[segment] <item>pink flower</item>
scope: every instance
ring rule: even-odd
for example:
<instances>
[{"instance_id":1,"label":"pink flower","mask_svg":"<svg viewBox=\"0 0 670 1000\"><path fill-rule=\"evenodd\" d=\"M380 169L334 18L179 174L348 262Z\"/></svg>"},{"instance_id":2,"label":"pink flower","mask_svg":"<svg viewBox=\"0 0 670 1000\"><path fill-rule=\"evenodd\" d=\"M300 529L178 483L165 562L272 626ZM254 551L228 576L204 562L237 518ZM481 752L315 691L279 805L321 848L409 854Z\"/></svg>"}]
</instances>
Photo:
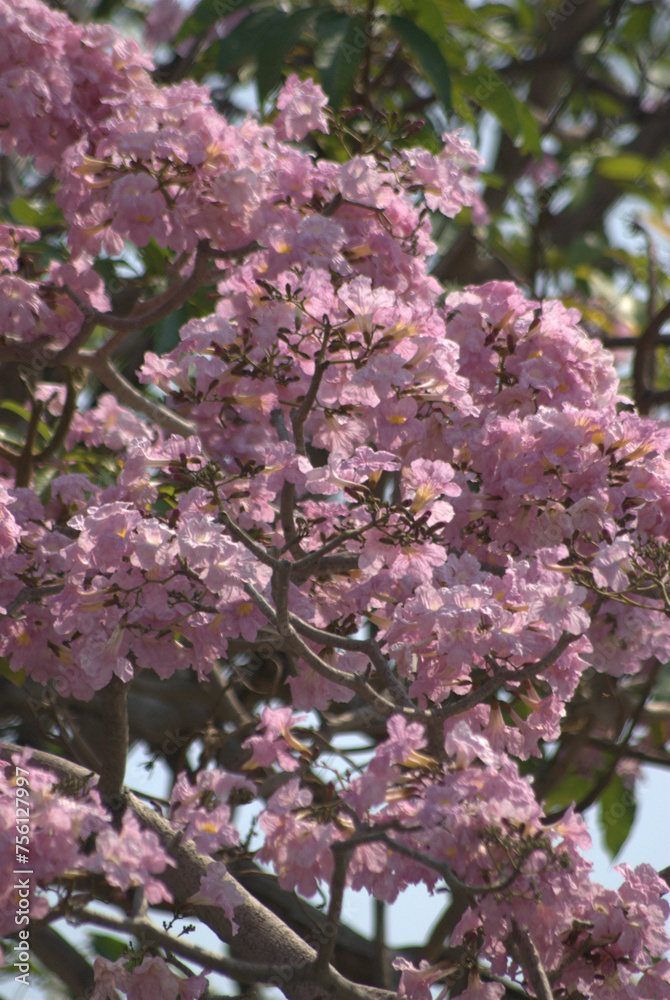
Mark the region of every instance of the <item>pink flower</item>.
<instances>
[{"instance_id":1,"label":"pink flower","mask_svg":"<svg viewBox=\"0 0 670 1000\"><path fill-rule=\"evenodd\" d=\"M76 441L81 441L91 446L104 445L114 450L120 450L126 447L136 438L150 439L151 432L146 423L139 419L134 412L120 405L115 397L110 393L102 393L95 406L84 413L75 414L69 431L68 442L71 446Z\"/></svg>"},{"instance_id":2,"label":"pink flower","mask_svg":"<svg viewBox=\"0 0 670 1000\"><path fill-rule=\"evenodd\" d=\"M244 902L244 897L233 878L228 875L226 867L222 862L213 862L208 865L206 874L202 877L199 891L187 900L193 904L213 905L221 908L231 923L233 934L237 933L239 928L233 917L235 907Z\"/></svg>"},{"instance_id":3,"label":"pink flower","mask_svg":"<svg viewBox=\"0 0 670 1000\"><path fill-rule=\"evenodd\" d=\"M160 242L165 242L168 230L166 220L167 206L163 194L158 190L155 179L145 172L122 177L113 183L109 197L109 205L114 213L113 227L117 232L131 240L138 246L145 246L153 238Z\"/></svg>"},{"instance_id":4,"label":"pink flower","mask_svg":"<svg viewBox=\"0 0 670 1000\"><path fill-rule=\"evenodd\" d=\"M492 751L489 741L486 737L473 731L469 723L465 720L459 720L454 725L445 724L445 737L444 744L446 753L455 758L456 766L463 767L470 765L474 759L479 759L483 764L494 765L499 759L498 755Z\"/></svg>"},{"instance_id":5,"label":"pink flower","mask_svg":"<svg viewBox=\"0 0 670 1000\"><path fill-rule=\"evenodd\" d=\"M454 469L444 461L428 461L422 458L412 461L408 469L403 470L403 478L414 490L410 508L411 513L418 514L426 509L430 511L429 523L447 522L452 519L454 512L452 505L439 498L449 496L458 496L462 490L454 481Z\"/></svg>"},{"instance_id":6,"label":"pink flower","mask_svg":"<svg viewBox=\"0 0 670 1000\"><path fill-rule=\"evenodd\" d=\"M304 814L303 809L311 804L312 796L308 790L301 788L298 779L292 779L268 799L267 809L260 817L260 826L265 834L265 842L258 856L261 861L272 862L278 875L282 888L293 889L306 896L312 896L317 890L319 882L332 877L333 859L330 844L342 838L332 822L317 823Z\"/></svg>"},{"instance_id":7,"label":"pink flower","mask_svg":"<svg viewBox=\"0 0 670 1000\"><path fill-rule=\"evenodd\" d=\"M300 141L311 131L317 130L325 133L329 131L327 118L322 109L327 106L328 100L320 86L311 79L301 81L296 74L291 73L277 99L277 107L281 111L273 123L279 139Z\"/></svg>"},{"instance_id":8,"label":"pink flower","mask_svg":"<svg viewBox=\"0 0 670 1000\"><path fill-rule=\"evenodd\" d=\"M430 987L445 975L445 969L440 966L431 966L427 961L422 960L418 968L404 958L396 958L392 963L394 968L401 971L400 984L398 990L398 996L407 1000L431 1000L432 996Z\"/></svg>"},{"instance_id":9,"label":"pink flower","mask_svg":"<svg viewBox=\"0 0 670 1000\"><path fill-rule=\"evenodd\" d=\"M338 299L351 310L358 328L362 333L369 336L373 332L375 318L378 313L392 310L395 304L395 295L389 290L385 288L372 288L370 280L364 277L357 277L338 291Z\"/></svg>"},{"instance_id":10,"label":"pink flower","mask_svg":"<svg viewBox=\"0 0 670 1000\"><path fill-rule=\"evenodd\" d=\"M30 242L39 239L39 232L31 228L0 225L0 270L14 271L18 270L18 258L20 245L22 241Z\"/></svg>"},{"instance_id":11,"label":"pink flower","mask_svg":"<svg viewBox=\"0 0 670 1000\"><path fill-rule=\"evenodd\" d=\"M261 724L264 730L263 735L249 737L244 744L252 749L253 753L252 761L257 767L269 767L276 761L284 771L293 771L299 769L299 764L288 751L287 746L295 748L297 740L290 736L290 728L294 721L300 721L293 718L293 713L291 707L273 709L268 706L263 711Z\"/></svg>"},{"instance_id":12,"label":"pink flower","mask_svg":"<svg viewBox=\"0 0 670 1000\"><path fill-rule=\"evenodd\" d=\"M0 556L8 556L14 551L21 536L21 530L9 508L17 501L4 486L0 484Z\"/></svg>"},{"instance_id":13,"label":"pink flower","mask_svg":"<svg viewBox=\"0 0 670 1000\"><path fill-rule=\"evenodd\" d=\"M628 572L632 570L631 563L632 545L630 539L624 538L618 538L609 545L601 544L598 552L593 559L589 567L598 586L617 592L624 590L629 586Z\"/></svg>"},{"instance_id":14,"label":"pink flower","mask_svg":"<svg viewBox=\"0 0 670 1000\"><path fill-rule=\"evenodd\" d=\"M171 895L163 883L152 876L161 872L168 866L175 866L175 861L167 854L154 831L141 829L138 819L131 813L125 812L120 834L110 826L100 832L96 840L96 849L89 862L90 870L102 873L108 883L125 891L132 886L143 886L147 901L152 905L171 900Z\"/></svg>"},{"instance_id":15,"label":"pink flower","mask_svg":"<svg viewBox=\"0 0 670 1000\"><path fill-rule=\"evenodd\" d=\"M207 988L207 980L204 974L183 978L173 973L162 957L147 955L139 966L132 969L123 985L127 993L127 1000L197 1000Z\"/></svg>"}]
</instances>

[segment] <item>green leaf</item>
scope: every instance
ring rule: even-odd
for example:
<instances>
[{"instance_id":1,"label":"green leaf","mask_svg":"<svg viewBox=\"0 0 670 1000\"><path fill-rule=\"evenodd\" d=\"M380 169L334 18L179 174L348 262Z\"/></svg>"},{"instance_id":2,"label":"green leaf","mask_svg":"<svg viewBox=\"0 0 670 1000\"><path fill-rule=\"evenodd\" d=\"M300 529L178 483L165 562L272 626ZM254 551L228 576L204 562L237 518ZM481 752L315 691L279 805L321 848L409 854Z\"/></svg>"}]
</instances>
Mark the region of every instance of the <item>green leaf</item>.
<instances>
[{"instance_id":1,"label":"green leaf","mask_svg":"<svg viewBox=\"0 0 670 1000\"><path fill-rule=\"evenodd\" d=\"M437 3L432 0L421 0L420 4L415 4L408 8L408 12L412 21L434 39L441 37L444 33L445 29L445 19Z\"/></svg>"},{"instance_id":2,"label":"green leaf","mask_svg":"<svg viewBox=\"0 0 670 1000\"><path fill-rule=\"evenodd\" d=\"M0 402L0 409L4 409L14 413L29 423L31 419L31 413L23 406L13 400L6 399ZM40 420L37 425L37 431L44 440L49 440L51 436L51 432L45 423Z\"/></svg>"},{"instance_id":3,"label":"green leaf","mask_svg":"<svg viewBox=\"0 0 670 1000\"><path fill-rule=\"evenodd\" d=\"M458 86L466 95L483 109L488 111L496 117L507 134L515 141L520 140L522 151L531 153L538 158L542 155L539 130L536 122L526 105L511 92L502 79L494 70L480 66L469 73L458 77Z\"/></svg>"},{"instance_id":4,"label":"green leaf","mask_svg":"<svg viewBox=\"0 0 670 1000\"><path fill-rule=\"evenodd\" d=\"M652 36L653 26L653 21L655 14L655 4L651 2L642 4L629 10L625 19L620 28L621 33L630 45L647 44Z\"/></svg>"},{"instance_id":5,"label":"green leaf","mask_svg":"<svg viewBox=\"0 0 670 1000\"><path fill-rule=\"evenodd\" d=\"M15 198L10 204L10 212L16 223L37 228L64 224L62 212L54 202L49 202L44 208L37 208L26 200L21 198Z\"/></svg>"},{"instance_id":6,"label":"green leaf","mask_svg":"<svg viewBox=\"0 0 670 1000\"><path fill-rule=\"evenodd\" d=\"M593 783L587 779L570 772L547 796L544 803L545 812L549 813L568 806L572 803L580 801L590 790Z\"/></svg>"},{"instance_id":7,"label":"green leaf","mask_svg":"<svg viewBox=\"0 0 670 1000\"><path fill-rule=\"evenodd\" d=\"M144 268L144 275L147 277L156 277L165 275L165 269L170 257L169 251L159 246L157 242L152 238L146 246L139 251Z\"/></svg>"},{"instance_id":8,"label":"green leaf","mask_svg":"<svg viewBox=\"0 0 670 1000\"><path fill-rule=\"evenodd\" d=\"M599 175L612 180L630 182L634 183L643 178L648 168L648 161L643 157L632 154L625 154L620 156L604 157L597 161L596 170Z\"/></svg>"},{"instance_id":9,"label":"green leaf","mask_svg":"<svg viewBox=\"0 0 670 1000\"><path fill-rule=\"evenodd\" d=\"M598 820L605 845L612 858L616 856L630 834L636 812L636 802L633 791L625 786L621 778L615 775L601 796L599 802Z\"/></svg>"},{"instance_id":10,"label":"green leaf","mask_svg":"<svg viewBox=\"0 0 670 1000\"><path fill-rule=\"evenodd\" d=\"M273 16L274 11L260 10L247 15L225 38L219 38L204 51L198 62L209 71L215 71L223 74L230 73L247 60L255 58L258 53L258 45L263 23Z\"/></svg>"},{"instance_id":11,"label":"green leaf","mask_svg":"<svg viewBox=\"0 0 670 1000\"><path fill-rule=\"evenodd\" d=\"M357 73L361 65L363 56L368 40L365 21L360 17L328 11L319 16L317 24L317 33L320 42L318 56L318 64L323 88L329 98L331 105L336 111L351 93Z\"/></svg>"},{"instance_id":12,"label":"green leaf","mask_svg":"<svg viewBox=\"0 0 670 1000\"><path fill-rule=\"evenodd\" d=\"M94 11L94 17L99 20L108 19L115 9L117 7L121 6L122 0L100 0Z\"/></svg>"},{"instance_id":13,"label":"green leaf","mask_svg":"<svg viewBox=\"0 0 670 1000\"><path fill-rule=\"evenodd\" d=\"M27 676L24 668L22 668L18 671L13 671L10 666L10 658L6 657L2 657L0 660L0 676L4 677L17 687L19 688L23 687Z\"/></svg>"},{"instance_id":14,"label":"green leaf","mask_svg":"<svg viewBox=\"0 0 670 1000\"><path fill-rule=\"evenodd\" d=\"M532 113L524 102L518 100L513 94L516 105L520 129L521 147L523 152L530 153L538 159L542 157L541 139L538 125L536 120Z\"/></svg>"},{"instance_id":15,"label":"green leaf","mask_svg":"<svg viewBox=\"0 0 670 1000\"><path fill-rule=\"evenodd\" d=\"M653 701L668 703L670 702L670 660L661 666L656 685L652 695Z\"/></svg>"},{"instance_id":16,"label":"green leaf","mask_svg":"<svg viewBox=\"0 0 670 1000\"><path fill-rule=\"evenodd\" d=\"M395 15L389 19L390 27L406 46L433 87L436 96L448 112L451 108L451 82L449 69L439 46L435 40L425 31L412 21L406 18Z\"/></svg>"},{"instance_id":17,"label":"green leaf","mask_svg":"<svg viewBox=\"0 0 670 1000\"><path fill-rule=\"evenodd\" d=\"M258 48L258 62L256 76L256 83L261 106L270 92L282 82L282 69L306 28L315 15L314 9L308 8L288 14L278 11L264 24Z\"/></svg>"},{"instance_id":18,"label":"green leaf","mask_svg":"<svg viewBox=\"0 0 670 1000\"><path fill-rule=\"evenodd\" d=\"M174 40L175 44L185 39L205 32L220 20L229 16L252 5L257 0L201 0L182 25Z\"/></svg>"},{"instance_id":19,"label":"green leaf","mask_svg":"<svg viewBox=\"0 0 670 1000\"><path fill-rule=\"evenodd\" d=\"M89 933L88 937L95 954L112 961L117 961L123 954L126 948L124 941L109 936L98 933Z\"/></svg>"}]
</instances>

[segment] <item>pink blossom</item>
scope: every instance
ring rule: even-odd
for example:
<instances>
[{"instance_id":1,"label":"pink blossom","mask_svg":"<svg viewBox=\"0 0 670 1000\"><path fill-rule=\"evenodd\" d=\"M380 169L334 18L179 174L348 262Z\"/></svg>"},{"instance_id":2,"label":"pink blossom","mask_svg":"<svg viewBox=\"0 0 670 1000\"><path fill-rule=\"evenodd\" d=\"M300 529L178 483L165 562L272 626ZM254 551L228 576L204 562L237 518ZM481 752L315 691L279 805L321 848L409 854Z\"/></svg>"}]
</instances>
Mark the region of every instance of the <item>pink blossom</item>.
<instances>
[{"instance_id":1,"label":"pink blossom","mask_svg":"<svg viewBox=\"0 0 670 1000\"><path fill-rule=\"evenodd\" d=\"M39 232L32 228L0 225L0 269L15 272L18 268L19 245L23 241L29 242L39 239Z\"/></svg>"},{"instance_id":2,"label":"pink blossom","mask_svg":"<svg viewBox=\"0 0 670 1000\"><path fill-rule=\"evenodd\" d=\"M369 336L372 332L374 327L374 319L378 312L392 310L395 303L395 297L390 290L383 288L372 289L370 280L363 277L357 277L339 291L338 297L342 303L350 309L359 328L362 333Z\"/></svg>"},{"instance_id":3,"label":"pink blossom","mask_svg":"<svg viewBox=\"0 0 670 1000\"><path fill-rule=\"evenodd\" d=\"M451 726L447 724L445 728L445 740L444 744L446 752L455 758L457 766L463 767L471 764L474 759L479 759L482 763L493 765L500 759L492 750L488 741L484 736L474 733L468 723L463 719Z\"/></svg>"},{"instance_id":4,"label":"pink blossom","mask_svg":"<svg viewBox=\"0 0 670 1000\"><path fill-rule=\"evenodd\" d=\"M149 438L149 429L132 411L120 406L115 396L105 391L100 397L96 405L86 412L75 414L69 433L68 442L83 441L92 446L103 444L115 450L121 450L136 438Z\"/></svg>"},{"instance_id":5,"label":"pink blossom","mask_svg":"<svg viewBox=\"0 0 670 1000\"><path fill-rule=\"evenodd\" d=\"M192 976L185 979L172 972L162 957L146 955L140 966L136 966L128 976L124 985L128 1000L197 1000L207 988L207 981L205 975Z\"/></svg>"},{"instance_id":6,"label":"pink blossom","mask_svg":"<svg viewBox=\"0 0 670 1000\"><path fill-rule=\"evenodd\" d=\"M630 560L632 547L630 540L625 538L620 538L608 545L602 545L590 564L590 568L597 585L617 592L626 589L629 585L628 573L632 569Z\"/></svg>"},{"instance_id":7,"label":"pink blossom","mask_svg":"<svg viewBox=\"0 0 670 1000\"><path fill-rule=\"evenodd\" d=\"M184 19L185 13L183 5L176 0L158 0L148 13L145 24L145 38L150 45L171 41L177 33Z\"/></svg>"},{"instance_id":8,"label":"pink blossom","mask_svg":"<svg viewBox=\"0 0 670 1000\"><path fill-rule=\"evenodd\" d=\"M249 737L245 744L251 748L253 753L253 761L256 766L265 767L272 765L275 760L284 771L293 771L299 768L299 762L293 758L289 752L287 747L294 747L295 739L289 735L292 724L298 720L293 718L293 713L291 707L273 709L268 706L263 710L262 719L263 734Z\"/></svg>"},{"instance_id":9,"label":"pink blossom","mask_svg":"<svg viewBox=\"0 0 670 1000\"><path fill-rule=\"evenodd\" d=\"M401 972L400 983L398 992L399 997L409 1000L431 1000L432 995L430 987L444 976L444 970L439 966L431 966L427 961L422 960L417 968L404 958L396 958L393 962L393 967Z\"/></svg>"},{"instance_id":10,"label":"pink blossom","mask_svg":"<svg viewBox=\"0 0 670 1000\"><path fill-rule=\"evenodd\" d=\"M142 886L147 900L151 905L171 900L171 895L162 882L152 876L161 872L168 866L175 866L175 861L166 853L155 832L141 828L137 819L133 814L125 812L120 834L110 827L100 831L96 840L96 849L89 862L91 870L102 873L108 883L125 891L132 886Z\"/></svg>"},{"instance_id":11,"label":"pink blossom","mask_svg":"<svg viewBox=\"0 0 670 1000\"><path fill-rule=\"evenodd\" d=\"M323 109L329 101L320 86L311 79L301 81L296 74L291 74L286 81L277 99L277 107L280 113L275 120L274 126L279 138L290 140L300 141L311 131L329 132L328 121Z\"/></svg>"},{"instance_id":12,"label":"pink blossom","mask_svg":"<svg viewBox=\"0 0 670 1000\"><path fill-rule=\"evenodd\" d=\"M156 188L156 181L146 173L124 176L112 184L109 200L110 207L115 213L113 225L117 232L130 239L138 246L145 246L152 237L160 241L166 240L167 232L165 217L167 208L164 196Z\"/></svg>"},{"instance_id":13,"label":"pink blossom","mask_svg":"<svg viewBox=\"0 0 670 1000\"><path fill-rule=\"evenodd\" d=\"M227 874L227 870L224 864L220 862L213 862L208 865L206 874L202 878L199 891L188 899L191 904L215 905L221 908L231 923L233 934L237 933L239 928L233 917L235 907L244 902L243 894L233 879Z\"/></svg>"}]
</instances>

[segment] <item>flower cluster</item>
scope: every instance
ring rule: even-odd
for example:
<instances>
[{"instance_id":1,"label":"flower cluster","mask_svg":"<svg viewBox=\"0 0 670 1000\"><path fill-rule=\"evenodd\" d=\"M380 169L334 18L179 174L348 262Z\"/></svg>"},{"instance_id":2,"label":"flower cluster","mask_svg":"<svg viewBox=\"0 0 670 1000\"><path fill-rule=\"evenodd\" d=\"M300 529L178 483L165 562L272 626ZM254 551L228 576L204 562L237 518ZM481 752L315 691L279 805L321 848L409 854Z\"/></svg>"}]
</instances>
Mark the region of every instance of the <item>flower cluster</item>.
<instances>
[{"instance_id":1,"label":"flower cluster","mask_svg":"<svg viewBox=\"0 0 670 1000\"><path fill-rule=\"evenodd\" d=\"M298 143L337 126L316 83L291 76L279 96L274 123L228 123L215 109L205 86L155 84L150 57L109 27L76 25L36 0L0 0L0 149L53 176L67 237L34 272L20 268L20 248L41 236L32 228L0 225L0 348L29 366L30 401L52 429L38 477L30 482L29 450L3 450L0 481L0 654L13 672L63 698L87 700L144 672L166 681L178 670L218 678L231 720L221 734L202 729L202 767L176 778L165 823L191 853L215 856L186 904L221 910L235 933L247 902L221 859L241 850L236 806L245 795L261 797L256 859L275 868L280 888L311 897L324 885L351 887L390 903L410 884L451 891L465 902L449 943L461 951L468 1000L497 1000L507 975L535 992L523 949L510 946L519 928L559 996L601 1000L669 1000L665 885L649 867L623 868L617 892L591 884L583 821L572 813L548 818L517 762L543 756L581 685L598 675L646 682L651 662L670 659L667 577L670 548L670 438L668 429L623 407L612 358L580 328L578 314L557 302L531 302L512 284L496 282L446 295L430 272L432 211L453 217L466 205L482 220L474 174L479 158L459 135L446 134L441 152L381 147L341 163L317 158ZM158 836L129 809L115 826L94 789L69 799L49 772L30 766L37 918L49 913L48 885L84 872L103 881L116 903L141 886L148 904L170 904L173 895L159 876L174 863ZM96 995L200 997L204 976L178 977L161 957L148 955L139 962L96 960ZM161 258L165 272L127 316L114 314L100 265L144 250ZM132 384L109 360L124 337L198 299L168 351L154 337ZM428 1000L431 986L450 975L444 963L415 967L402 959L399 996ZM0 774L0 872L10 872L12 785ZM342 731L372 736L360 762L333 767L333 737ZM0 932L11 932L14 901L11 875L0 883ZM92 371L107 388L83 411L79 372ZM207 766L225 740L236 741L243 763L230 768ZM272 683L255 687L258 660L277 670ZM241 669L248 674L244 704L233 689ZM320 730L313 740L293 730L304 723Z\"/></svg>"},{"instance_id":2,"label":"flower cluster","mask_svg":"<svg viewBox=\"0 0 670 1000\"><path fill-rule=\"evenodd\" d=\"M0 856L2 860L2 880L0 884L0 934L4 936L16 931L15 916L19 902L20 887L17 883L16 842L17 828L16 807L18 786L29 791L24 800L27 832L25 836L26 852L31 889L30 916L34 919L44 918L51 910L47 891L54 882L63 878L82 878L88 873L100 874L108 886L126 890L130 887L142 887L149 902L158 903L172 898L162 882L154 877L173 863L154 832L141 829L136 818L126 812L121 830L117 832L110 827L110 813L102 805L98 791L93 787L76 799L61 792L57 778L49 772L30 763L31 751L27 750L16 760L19 766L10 765L0 771Z\"/></svg>"}]
</instances>

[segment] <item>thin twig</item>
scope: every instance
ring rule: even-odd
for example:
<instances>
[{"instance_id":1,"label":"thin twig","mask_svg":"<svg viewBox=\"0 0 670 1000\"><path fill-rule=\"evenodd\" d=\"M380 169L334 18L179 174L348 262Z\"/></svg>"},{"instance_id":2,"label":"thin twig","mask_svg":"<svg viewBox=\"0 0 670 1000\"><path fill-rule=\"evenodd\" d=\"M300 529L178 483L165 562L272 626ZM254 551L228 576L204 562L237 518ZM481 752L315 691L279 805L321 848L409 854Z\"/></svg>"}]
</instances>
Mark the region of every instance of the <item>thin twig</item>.
<instances>
[{"instance_id":1,"label":"thin twig","mask_svg":"<svg viewBox=\"0 0 670 1000\"><path fill-rule=\"evenodd\" d=\"M280 635L287 635L290 629L288 603L292 564L286 560L281 560L273 572L272 588L276 607L276 615L277 627Z\"/></svg>"},{"instance_id":2,"label":"thin twig","mask_svg":"<svg viewBox=\"0 0 670 1000\"><path fill-rule=\"evenodd\" d=\"M197 430L196 425L159 404L153 402L130 384L114 367L107 358L98 359L96 352L79 352L78 362L85 368L93 372L110 392L114 394L119 402L148 416L153 423L175 435L189 437L195 434Z\"/></svg>"},{"instance_id":3,"label":"thin twig","mask_svg":"<svg viewBox=\"0 0 670 1000\"><path fill-rule=\"evenodd\" d=\"M332 845L332 851L334 858L334 868L330 886L330 900L323 938L314 963L314 973L318 978L328 968L334 955L337 939L337 929L340 921L345 889L347 871L351 848L346 843Z\"/></svg>"},{"instance_id":4,"label":"thin twig","mask_svg":"<svg viewBox=\"0 0 670 1000\"><path fill-rule=\"evenodd\" d=\"M417 862L438 872L444 880L447 886L454 892L464 893L471 902L475 901L474 892L488 891L488 887L476 888L469 886L456 876L450 866L446 863L430 857L424 853L399 842L390 837L385 832L377 838L389 848Z\"/></svg>"},{"instance_id":5,"label":"thin twig","mask_svg":"<svg viewBox=\"0 0 670 1000\"><path fill-rule=\"evenodd\" d=\"M268 552L264 547L255 541L236 523L219 503L218 521L226 526L234 540L240 542L262 563L275 569L280 565L279 560Z\"/></svg>"},{"instance_id":6,"label":"thin twig","mask_svg":"<svg viewBox=\"0 0 670 1000\"><path fill-rule=\"evenodd\" d=\"M70 370L65 368L66 387L66 399L56 428L51 438L43 450L34 456L34 462L41 463L52 457L64 441L76 410L77 390Z\"/></svg>"},{"instance_id":7,"label":"thin twig","mask_svg":"<svg viewBox=\"0 0 670 1000\"><path fill-rule=\"evenodd\" d=\"M205 968L215 971L241 982L270 982L280 976L285 980L287 976L287 967L261 963L255 963L228 958L199 946L191 944L182 937L176 937L161 929L148 918L144 916L132 918L118 917L108 913L102 913L96 910L74 908L68 914L68 919L79 924L88 924L105 927L115 931L131 934L141 941L150 941Z\"/></svg>"},{"instance_id":8,"label":"thin twig","mask_svg":"<svg viewBox=\"0 0 670 1000\"><path fill-rule=\"evenodd\" d=\"M28 487L31 481L33 465L33 449L41 417L43 406L42 401L34 400L24 445L16 464L15 475L15 488Z\"/></svg>"},{"instance_id":9,"label":"thin twig","mask_svg":"<svg viewBox=\"0 0 670 1000\"><path fill-rule=\"evenodd\" d=\"M352 689L368 702L374 709L384 716L389 716L398 711L397 707L375 691L361 675L347 673L331 666L309 648L302 640L293 626L292 620L295 616L289 615L283 639L289 648L296 652L320 675L332 682ZM251 584L244 584L244 589L270 622L278 628L277 616L273 608Z\"/></svg>"}]
</instances>

